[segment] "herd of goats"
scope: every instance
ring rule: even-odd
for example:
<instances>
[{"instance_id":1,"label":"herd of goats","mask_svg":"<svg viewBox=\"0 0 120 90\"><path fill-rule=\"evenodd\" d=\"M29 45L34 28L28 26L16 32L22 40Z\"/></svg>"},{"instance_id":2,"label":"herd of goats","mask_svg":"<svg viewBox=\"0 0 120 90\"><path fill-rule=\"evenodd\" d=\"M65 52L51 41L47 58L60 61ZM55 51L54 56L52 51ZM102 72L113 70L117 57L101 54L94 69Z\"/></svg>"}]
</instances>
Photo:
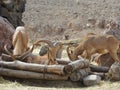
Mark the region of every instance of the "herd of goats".
<instances>
[{"instance_id":1,"label":"herd of goats","mask_svg":"<svg viewBox=\"0 0 120 90\"><path fill-rule=\"evenodd\" d=\"M67 54L68 56L71 61L74 61L79 59L79 55L80 56L90 61L91 61L91 56L96 53L105 54L105 53L109 53L112 58L117 62L120 62L120 60L117 54L119 51L119 46L120 44L118 40L112 35L104 34L98 35L93 33L89 33L85 35L80 43L70 43L54 42L47 40L40 40L34 43L33 44L31 47L28 47L28 35L26 31L25 27L21 26L18 26L16 29L12 39L13 50L12 51L7 49L7 43L4 47L4 48L9 55L12 59L13 60L19 60L25 62L31 63L35 63L49 65L58 64L57 60L56 59L59 55L63 46L66 45L67 45L67 50L66 48ZM33 54L33 51L36 46L41 46L41 43L46 43L46 50L45 52L45 47L42 53L41 52L37 55Z\"/></svg>"}]
</instances>

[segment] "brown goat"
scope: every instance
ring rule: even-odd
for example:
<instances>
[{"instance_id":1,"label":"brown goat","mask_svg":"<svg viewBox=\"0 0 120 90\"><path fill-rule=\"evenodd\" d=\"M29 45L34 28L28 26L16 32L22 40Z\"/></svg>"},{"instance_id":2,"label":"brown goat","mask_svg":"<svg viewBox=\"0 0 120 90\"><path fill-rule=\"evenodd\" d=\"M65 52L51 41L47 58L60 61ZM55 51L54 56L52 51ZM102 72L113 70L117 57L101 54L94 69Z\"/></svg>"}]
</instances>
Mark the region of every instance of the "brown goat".
<instances>
[{"instance_id":1,"label":"brown goat","mask_svg":"<svg viewBox=\"0 0 120 90\"><path fill-rule=\"evenodd\" d=\"M102 35L88 34L88 35L84 37L81 43L78 43L80 44L76 47L75 47L74 51L70 52L69 48L71 47L69 45L67 48L67 52L70 59L71 60L77 60L79 55L82 55L84 51L85 55L84 53L83 57L88 59L90 60L92 54L99 53L104 54L102 53L106 53L106 51L110 53L111 57L116 61L120 61L117 55L117 52L119 48L119 42L114 36L110 35Z\"/></svg>"},{"instance_id":2,"label":"brown goat","mask_svg":"<svg viewBox=\"0 0 120 90\"><path fill-rule=\"evenodd\" d=\"M6 44L5 47L4 47L6 51L13 59L14 60L18 59L22 61L25 61L31 63L47 64L51 64L50 65L54 64L58 64L56 60L56 54L60 47L61 49L62 45L63 44L59 44L55 46L50 42L52 41L45 40L41 40L37 41L37 42L33 44L32 48L20 55L14 56L16 55L14 55L10 52L8 51L6 47L8 46ZM37 55L32 54L32 53L34 49L35 45L41 45L38 43L42 43L43 42L48 44L48 49L47 53L43 56Z\"/></svg>"},{"instance_id":3,"label":"brown goat","mask_svg":"<svg viewBox=\"0 0 120 90\"><path fill-rule=\"evenodd\" d=\"M12 39L12 43L14 48L13 53L13 55L20 55L25 52L27 51L28 47L28 36L26 31L24 27L22 26L18 26L20 27L17 27L15 31Z\"/></svg>"},{"instance_id":4,"label":"brown goat","mask_svg":"<svg viewBox=\"0 0 120 90\"><path fill-rule=\"evenodd\" d=\"M59 51L60 48L62 48L62 44L60 43L56 45L52 45L54 44L50 41L48 40L40 40L35 43L33 44L36 45L41 45L39 43L43 42L48 44L48 48L46 49L48 49L46 54L42 56L38 55L33 55L33 54L29 56L28 57L28 62L35 63L49 64L51 65L52 64L58 64L56 60L56 56L58 51Z\"/></svg>"}]
</instances>

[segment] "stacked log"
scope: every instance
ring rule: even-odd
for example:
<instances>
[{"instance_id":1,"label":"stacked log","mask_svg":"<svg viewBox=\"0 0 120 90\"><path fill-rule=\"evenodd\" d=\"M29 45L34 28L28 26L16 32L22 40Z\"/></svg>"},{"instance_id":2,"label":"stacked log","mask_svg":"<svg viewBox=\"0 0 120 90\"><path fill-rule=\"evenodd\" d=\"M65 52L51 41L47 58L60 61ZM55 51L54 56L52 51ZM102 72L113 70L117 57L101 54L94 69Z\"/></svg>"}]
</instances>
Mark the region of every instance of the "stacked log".
<instances>
[{"instance_id":1,"label":"stacked log","mask_svg":"<svg viewBox=\"0 0 120 90\"><path fill-rule=\"evenodd\" d=\"M90 69L88 68L83 69L77 70L72 73L71 72L70 79L72 81L82 81L84 77L88 75L90 71Z\"/></svg>"},{"instance_id":2,"label":"stacked log","mask_svg":"<svg viewBox=\"0 0 120 90\"><path fill-rule=\"evenodd\" d=\"M90 64L90 68L92 72L100 72L107 73L109 71L109 67L102 66L98 66Z\"/></svg>"},{"instance_id":3,"label":"stacked log","mask_svg":"<svg viewBox=\"0 0 120 90\"><path fill-rule=\"evenodd\" d=\"M119 80L120 79L119 68L119 63L115 63L111 66L110 71L109 68L109 67L98 66L90 64L89 63L89 62L85 60L82 57L82 59L74 61L73 62L61 59L57 59L57 61L60 63L57 65L45 65L37 64L22 62L17 60L13 61L0 61L0 75L12 77L23 78L27 79L27 78L31 79L35 79L52 80L68 80L69 77L71 81L80 81L84 82L84 79L86 82L90 82L92 78L92 76L100 77L101 79L105 79L106 75L110 75L111 75L110 78L117 80ZM93 85L95 81L96 83L98 79L97 78L93 80ZM88 77L86 76L91 76L91 78L85 79L86 78ZM108 72L109 70L109 74L108 73Z\"/></svg>"},{"instance_id":4,"label":"stacked log","mask_svg":"<svg viewBox=\"0 0 120 90\"><path fill-rule=\"evenodd\" d=\"M71 75L69 76L71 81L82 81L83 78L88 75L90 70L89 67L89 62L85 60L82 58L79 60L77 60L73 62L68 63L65 67L65 72Z\"/></svg>"},{"instance_id":5,"label":"stacked log","mask_svg":"<svg viewBox=\"0 0 120 90\"><path fill-rule=\"evenodd\" d=\"M68 76L62 76L54 74L49 74L45 73L47 74L43 73L40 73L27 71L17 70L10 69L4 68L0 68L0 75L6 76L19 78L30 79L37 79L50 80L67 80L68 78Z\"/></svg>"},{"instance_id":6,"label":"stacked log","mask_svg":"<svg viewBox=\"0 0 120 90\"><path fill-rule=\"evenodd\" d=\"M82 60L84 59L80 60L77 60L73 62L72 62L65 66L65 69L66 73L70 73L76 70L83 69L84 68L88 68L89 66L89 62L86 60Z\"/></svg>"},{"instance_id":7,"label":"stacked log","mask_svg":"<svg viewBox=\"0 0 120 90\"><path fill-rule=\"evenodd\" d=\"M1 66L0 71L0 75L12 77L23 78L35 79L39 79L54 80L67 80L68 78L67 74L66 76L64 70L64 65L46 65L36 64L26 63L19 61L16 61L18 60L12 62L0 61L0 68Z\"/></svg>"},{"instance_id":8,"label":"stacked log","mask_svg":"<svg viewBox=\"0 0 120 90\"><path fill-rule=\"evenodd\" d=\"M80 80L82 77L86 75L87 72L88 74L87 70L79 70L81 69L85 67L85 68L89 66L88 62L81 60L75 61L74 63L69 61L64 62L66 61L64 60L58 60L61 64L61 61L64 65L58 64L60 65L45 65L37 64L27 63L19 61L15 60L17 61L11 61L13 62L9 61L10 62L6 61L2 61L1 59L0 64L1 68L0 69L0 75L8 76L12 77L10 76L21 78L32 78L39 79L37 78L41 79L54 80L67 80L71 73L73 73L73 77L71 74L71 79L74 81L76 81L76 79ZM80 76L77 78L75 78L74 74L78 74ZM81 72L85 72L85 74L83 73ZM66 63L68 65L65 65ZM70 69L67 68L71 67L70 68ZM23 70L23 74L22 72ZM67 71L68 70L70 71ZM79 72L76 72L77 71Z\"/></svg>"},{"instance_id":9,"label":"stacked log","mask_svg":"<svg viewBox=\"0 0 120 90\"><path fill-rule=\"evenodd\" d=\"M21 70L30 71L44 73L52 73L60 75L65 75L64 70L64 65L44 65L38 64L26 63L19 61L15 60L17 61L10 62L0 61L0 66L6 68L14 69Z\"/></svg>"}]
</instances>

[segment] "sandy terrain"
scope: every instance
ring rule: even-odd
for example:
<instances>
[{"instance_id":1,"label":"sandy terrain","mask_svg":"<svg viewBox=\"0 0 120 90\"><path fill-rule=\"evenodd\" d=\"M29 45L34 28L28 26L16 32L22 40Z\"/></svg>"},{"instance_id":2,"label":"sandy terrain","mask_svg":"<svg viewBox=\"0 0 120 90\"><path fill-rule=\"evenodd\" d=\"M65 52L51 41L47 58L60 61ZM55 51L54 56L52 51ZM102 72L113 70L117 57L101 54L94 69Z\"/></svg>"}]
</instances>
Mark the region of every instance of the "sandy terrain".
<instances>
[{"instance_id":1,"label":"sandy terrain","mask_svg":"<svg viewBox=\"0 0 120 90\"><path fill-rule=\"evenodd\" d=\"M29 32L31 36L31 32L32 32L32 36L31 39L45 38L55 40L59 40L64 39L65 35L69 35L71 37L69 38L74 38L79 37L84 33L88 32L89 30L88 31L85 27L87 23L87 20L91 18L94 19L98 20L96 21L103 20L116 20L120 15L120 0L27 0L26 9L23 15L23 21L24 21L26 25L30 27ZM71 27L67 26L72 22L73 26ZM92 32L96 32L97 31L92 28L91 30ZM34 37L33 35L34 33Z\"/></svg>"}]
</instances>

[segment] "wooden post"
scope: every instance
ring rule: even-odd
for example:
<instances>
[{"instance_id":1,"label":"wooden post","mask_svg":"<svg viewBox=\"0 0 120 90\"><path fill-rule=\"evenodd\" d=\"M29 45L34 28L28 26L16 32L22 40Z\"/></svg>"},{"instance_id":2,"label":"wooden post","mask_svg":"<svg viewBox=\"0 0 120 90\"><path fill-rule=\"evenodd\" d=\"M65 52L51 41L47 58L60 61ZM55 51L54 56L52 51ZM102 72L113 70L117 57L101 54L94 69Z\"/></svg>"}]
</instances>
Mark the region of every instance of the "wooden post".
<instances>
[{"instance_id":1,"label":"wooden post","mask_svg":"<svg viewBox=\"0 0 120 90\"><path fill-rule=\"evenodd\" d=\"M74 61L65 66L65 71L66 73L70 73L78 69L88 68L89 66L89 62L86 60L77 60L75 61Z\"/></svg>"},{"instance_id":2,"label":"wooden post","mask_svg":"<svg viewBox=\"0 0 120 90\"><path fill-rule=\"evenodd\" d=\"M50 80L67 80L68 78L68 76L63 76L52 74L43 73L39 73L27 71L19 70L15 70L4 68L0 68L0 75L6 76L19 78L28 79L37 79Z\"/></svg>"},{"instance_id":3,"label":"wooden post","mask_svg":"<svg viewBox=\"0 0 120 90\"><path fill-rule=\"evenodd\" d=\"M83 78L89 74L90 70L89 68L85 68L87 69L83 69L77 70L72 73L71 73L70 77L71 81L82 81Z\"/></svg>"},{"instance_id":4,"label":"wooden post","mask_svg":"<svg viewBox=\"0 0 120 90\"><path fill-rule=\"evenodd\" d=\"M102 66L98 66L91 64L90 63L90 67L91 71L96 72L102 72L107 73L109 69L109 67Z\"/></svg>"},{"instance_id":5,"label":"wooden post","mask_svg":"<svg viewBox=\"0 0 120 90\"><path fill-rule=\"evenodd\" d=\"M27 63L19 61L17 61L17 60L12 62L0 61L0 66L3 67L7 68L18 69L23 70L36 72L40 72L45 73L43 72L48 73L52 73L61 75L65 75L64 69L64 65L45 65L37 64Z\"/></svg>"}]
</instances>

